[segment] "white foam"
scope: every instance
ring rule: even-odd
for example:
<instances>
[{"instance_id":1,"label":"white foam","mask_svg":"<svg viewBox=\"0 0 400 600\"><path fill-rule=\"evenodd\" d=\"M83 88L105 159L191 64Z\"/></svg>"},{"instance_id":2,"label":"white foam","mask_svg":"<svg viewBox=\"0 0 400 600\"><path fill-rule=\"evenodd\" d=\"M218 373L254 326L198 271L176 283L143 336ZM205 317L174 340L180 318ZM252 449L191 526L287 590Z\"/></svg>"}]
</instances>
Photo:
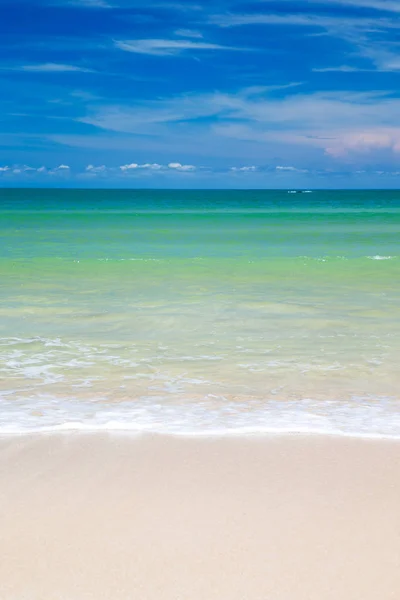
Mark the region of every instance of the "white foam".
<instances>
[{"instance_id":1,"label":"white foam","mask_svg":"<svg viewBox=\"0 0 400 600\"><path fill-rule=\"evenodd\" d=\"M395 258L394 256L386 256L376 255L374 256L370 256L366 257L372 260L391 260Z\"/></svg>"},{"instance_id":2,"label":"white foam","mask_svg":"<svg viewBox=\"0 0 400 600\"><path fill-rule=\"evenodd\" d=\"M371 397L354 398L350 401L304 400L294 400L290 388L281 393L288 381L286 375L294 369L301 373L312 372L324 386L330 373L345 367L332 358L327 362L294 361L286 356L268 357L269 349L265 350L265 357L257 350L255 357L240 354L252 350L243 345L236 347L241 360L232 371L224 371L224 353L192 355L173 351L157 358L160 346L146 349L150 355L145 359L137 355L138 349L112 343L96 345L34 337L22 339L12 338L0 340L2 351L1 374L7 382L7 389L0 393L0 434L20 434L60 430L149 432L179 435L233 435L275 433L312 433L374 437L400 437L400 400ZM263 389L252 384L264 370L269 372L264 380L270 389L263 398ZM372 367L381 365L383 357L373 351L365 363ZM236 342L245 342L239 336ZM319 385L310 389L321 390Z\"/></svg>"},{"instance_id":3,"label":"white foam","mask_svg":"<svg viewBox=\"0 0 400 600\"><path fill-rule=\"evenodd\" d=\"M108 403L104 400L60 399L45 394L21 397L17 394L7 394L0 394L0 435L16 435L58 431L122 431L134 434L149 433L190 436L211 436L271 434L318 434L373 438L387 438L400 439L400 414L398 401L387 399L358 398L351 402L302 400L296 401L278 401L271 399L237 403L231 402L222 396L208 395L201 401L188 400L180 404L169 403L167 398L146 396L139 400L117 403Z\"/></svg>"}]
</instances>

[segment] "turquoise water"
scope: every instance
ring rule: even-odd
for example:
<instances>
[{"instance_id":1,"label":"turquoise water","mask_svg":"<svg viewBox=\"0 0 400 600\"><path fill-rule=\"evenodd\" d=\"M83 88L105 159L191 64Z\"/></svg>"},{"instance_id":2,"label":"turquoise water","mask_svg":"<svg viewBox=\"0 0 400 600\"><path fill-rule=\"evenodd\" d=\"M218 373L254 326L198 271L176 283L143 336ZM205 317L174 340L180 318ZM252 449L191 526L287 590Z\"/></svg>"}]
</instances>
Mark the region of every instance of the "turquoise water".
<instances>
[{"instance_id":1,"label":"turquoise water","mask_svg":"<svg viewBox=\"0 0 400 600\"><path fill-rule=\"evenodd\" d=\"M217 191L0 190L0 434L60 429L114 429L194 434L278 431L308 431L357 435L400 435L398 358L400 354L400 192L322 192L295 194L279 191Z\"/></svg>"}]
</instances>

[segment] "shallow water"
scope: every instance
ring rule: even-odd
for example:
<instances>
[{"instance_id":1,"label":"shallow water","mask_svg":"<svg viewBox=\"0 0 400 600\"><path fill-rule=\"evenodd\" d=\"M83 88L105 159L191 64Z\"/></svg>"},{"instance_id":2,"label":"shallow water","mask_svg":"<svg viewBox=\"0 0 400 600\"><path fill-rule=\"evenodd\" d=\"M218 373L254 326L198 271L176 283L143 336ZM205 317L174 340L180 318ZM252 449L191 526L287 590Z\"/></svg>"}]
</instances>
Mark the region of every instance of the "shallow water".
<instances>
[{"instance_id":1,"label":"shallow water","mask_svg":"<svg viewBox=\"0 0 400 600\"><path fill-rule=\"evenodd\" d=\"M11 433L63 428L144 430L181 433L284 431L308 431L363 435L400 436L398 357L400 353L400 192L324 192L290 195L285 192L229 192L0 190L0 432Z\"/></svg>"}]
</instances>

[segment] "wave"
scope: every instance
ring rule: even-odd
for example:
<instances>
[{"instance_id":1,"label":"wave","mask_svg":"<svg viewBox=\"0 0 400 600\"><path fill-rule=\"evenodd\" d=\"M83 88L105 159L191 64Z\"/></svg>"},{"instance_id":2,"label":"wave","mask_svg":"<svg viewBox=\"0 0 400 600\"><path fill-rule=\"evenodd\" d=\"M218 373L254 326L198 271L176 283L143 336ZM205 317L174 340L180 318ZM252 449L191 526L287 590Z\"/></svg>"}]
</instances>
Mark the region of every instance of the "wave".
<instances>
[{"instance_id":1,"label":"wave","mask_svg":"<svg viewBox=\"0 0 400 600\"><path fill-rule=\"evenodd\" d=\"M397 257L391 256L386 256L376 255L374 256L369 256L366 258L373 260L391 260Z\"/></svg>"},{"instance_id":2,"label":"wave","mask_svg":"<svg viewBox=\"0 0 400 600\"><path fill-rule=\"evenodd\" d=\"M19 266L23 269L30 265L34 264L43 269L47 268L51 265L56 265L58 269L63 266L72 266L73 264L88 265L94 262L107 263L151 263L165 265L183 266L187 264L203 263L212 266L217 266L222 263L239 265L252 264L278 264L287 265L293 262L308 261L309 263L324 262L334 263L344 261L351 263L367 261L397 261L400 257L396 255L385 255L323 254L303 254L283 256L269 255L257 255L249 253L235 256L223 255L216 257L208 254L187 256L183 257L170 255L162 257L150 256L84 256L72 257L54 256L45 260L41 259L29 259L29 264L26 257L21 257L9 259L0 259L0 265L13 264L14 272Z\"/></svg>"},{"instance_id":3,"label":"wave","mask_svg":"<svg viewBox=\"0 0 400 600\"><path fill-rule=\"evenodd\" d=\"M161 402L159 397L149 396L133 402L108 403L96 400L61 399L46 395L37 395L16 401L12 393L2 393L0 397L1 408L0 423L0 435L22 435L38 433L70 431L83 432L124 432L134 434L148 433L169 435L194 436L258 435L267 434L314 434L353 437L400 439L400 423L399 402L388 398L355 398L351 402L302 400L285 402L273 400L235 403L225 401L223 397L209 395L205 402L186 401L180 404L172 404L167 401Z\"/></svg>"}]
</instances>

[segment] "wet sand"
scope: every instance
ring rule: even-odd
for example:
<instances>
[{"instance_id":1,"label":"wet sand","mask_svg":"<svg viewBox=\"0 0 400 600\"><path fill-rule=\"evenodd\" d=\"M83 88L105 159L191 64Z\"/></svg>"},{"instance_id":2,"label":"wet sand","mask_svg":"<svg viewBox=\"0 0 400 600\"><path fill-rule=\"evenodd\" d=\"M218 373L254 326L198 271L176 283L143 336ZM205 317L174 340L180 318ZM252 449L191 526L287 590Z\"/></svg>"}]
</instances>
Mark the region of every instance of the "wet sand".
<instances>
[{"instance_id":1,"label":"wet sand","mask_svg":"<svg viewBox=\"0 0 400 600\"><path fill-rule=\"evenodd\" d=\"M400 442L322 437L282 436L212 439L192 439L152 436L133 438L122 435L84 435L70 434L0 439L0 598L6 600L191 600L387 600L400 598Z\"/></svg>"}]
</instances>

